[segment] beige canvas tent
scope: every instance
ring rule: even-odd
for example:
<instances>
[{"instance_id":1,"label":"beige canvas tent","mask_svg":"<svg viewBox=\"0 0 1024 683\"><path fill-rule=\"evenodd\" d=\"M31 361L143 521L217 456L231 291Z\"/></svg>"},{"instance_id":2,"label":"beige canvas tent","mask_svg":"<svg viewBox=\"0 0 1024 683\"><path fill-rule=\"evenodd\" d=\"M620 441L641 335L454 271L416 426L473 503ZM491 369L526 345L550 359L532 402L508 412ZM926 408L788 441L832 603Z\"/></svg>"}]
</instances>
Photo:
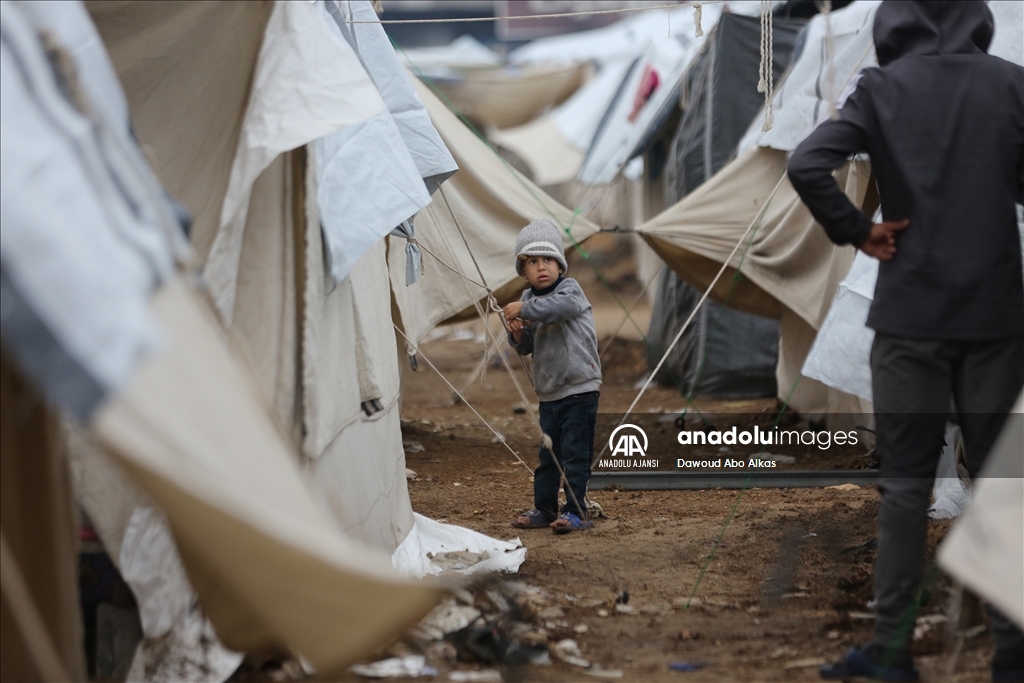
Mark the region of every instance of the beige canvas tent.
<instances>
[{"instance_id":1,"label":"beige canvas tent","mask_svg":"<svg viewBox=\"0 0 1024 683\"><path fill-rule=\"evenodd\" d=\"M404 331L410 339L417 341L438 324L456 317L477 316L475 304L486 303L487 291L479 285L486 285L501 303L517 298L525 285L515 271L513 249L518 231L536 217L550 217L569 231L562 237L567 248L596 234L597 226L560 204L500 158L498 154L466 127L426 85L413 78L418 93L430 113L432 121L462 169L434 195L433 201L414 218L417 239L425 248L422 281L408 288L404 280L404 253L392 242L388 255L392 276L392 288Z\"/></svg>"},{"instance_id":2,"label":"beige canvas tent","mask_svg":"<svg viewBox=\"0 0 1024 683\"><path fill-rule=\"evenodd\" d=\"M521 125L534 119L566 100L590 78L594 68L587 63L568 65L543 65L509 69L476 69L467 71L456 79L443 79L436 84L464 115L483 125L504 128Z\"/></svg>"}]
</instances>

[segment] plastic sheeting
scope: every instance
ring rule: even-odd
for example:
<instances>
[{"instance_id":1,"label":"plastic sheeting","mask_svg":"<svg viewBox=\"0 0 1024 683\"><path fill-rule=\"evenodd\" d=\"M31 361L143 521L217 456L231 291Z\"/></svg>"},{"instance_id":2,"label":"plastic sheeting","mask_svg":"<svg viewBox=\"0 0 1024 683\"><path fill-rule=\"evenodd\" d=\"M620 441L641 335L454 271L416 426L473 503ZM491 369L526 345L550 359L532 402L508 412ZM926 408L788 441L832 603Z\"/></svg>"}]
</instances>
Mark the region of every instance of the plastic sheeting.
<instances>
[{"instance_id":1,"label":"plastic sheeting","mask_svg":"<svg viewBox=\"0 0 1024 683\"><path fill-rule=\"evenodd\" d=\"M517 538L507 542L502 542L465 528L435 521L415 513L413 528L393 554L392 561L396 569L405 574L419 577L449 573L468 575L486 572L515 573L526 558L527 550ZM472 556L461 562L443 562L447 553L461 553Z\"/></svg>"}]
</instances>

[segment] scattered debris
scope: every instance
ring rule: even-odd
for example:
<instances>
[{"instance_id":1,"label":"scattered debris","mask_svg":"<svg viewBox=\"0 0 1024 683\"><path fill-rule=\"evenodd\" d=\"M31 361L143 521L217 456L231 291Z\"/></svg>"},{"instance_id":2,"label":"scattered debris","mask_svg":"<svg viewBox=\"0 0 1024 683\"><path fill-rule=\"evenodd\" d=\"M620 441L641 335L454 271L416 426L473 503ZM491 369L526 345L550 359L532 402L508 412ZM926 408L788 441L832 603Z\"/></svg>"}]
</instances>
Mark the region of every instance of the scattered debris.
<instances>
[{"instance_id":1,"label":"scattered debris","mask_svg":"<svg viewBox=\"0 0 1024 683\"><path fill-rule=\"evenodd\" d=\"M608 679L618 679L623 677L623 673L621 670L613 669L604 669L597 666L593 666L583 670L584 674L592 677Z\"/></svg>"},{"instance_id":2,"label":"scattered debris","mask_svg":"<svg viewBox=\"0 0 1024 683\"><path fill-rule=\"evenodd\" d=\"M448 680L460 683L499 683L503 680L500 672L494 669L486 669L482 670L471 670L451 671L448 675Z\"/></svg>"},{"instance_id":3,"label":"scattered debris","mask_svg":"<svg viewBox=\"0 0 1024 683\"><path fill-rule=\"evenodd\" d=\"M420 453L425 451L425 447L421 443L417 442L413 442L403 442L403 446L406 453L414 454L415 453Z\"/></svg>"},{"instance_id":4,"label":"scattered debris","mask_svg":"<svg viewBox=\"0 0 1024 683\"><path fill-rule=\"evenodd\" d=\"M538 618L544 620L559 619L564 617L565 613L563 609L556 606L544 608L538 615Z\"/></svg>"},{"instance_id":5,"label":"scattered debris","mask_svg":"<svg viewBox=\"0 0 1024 683\"><path fill-rule=\"evenodd\" d=\"M789 646L782 646L773 651L769 658L774 659L778 659L785 656L789 655L796 654L796 650Z\"/></svg>"},{"instance_id":6,"label":"scattered debris","mask_svg":"<svg viewBox=\"0 0 1024 683\"><path fill-rule=\"evenodd\" d=\"M513 411L516 414L523 414L527 413L527 408L522 404L518 404L514 406Z\"/></svg>"},{"instance_id":7,"label":"scattered debris","mask_svg":"<svg viewBox=\"0 0 1024 683\"><path fill-rule=\"evenodd\" d=\"M573 631L578 634L584 634L588 632L589 628L586 624L581 623L573 627Z\"/></svg>"},{"instance_id":8,"label":"scattered debris","mask_svg":"<svg viewBox=\"0 0 1024 683\"><path fill-rule=\"evenodd\" d=\"M421 640L432 641L441 640L446 635L466 627L481 615L480 611L473 607L465 605L458 605L453 599L446 599L436 607L415 627L409 632L412 636Z\"/></svg>"},{"instance_id":9,"label":"scattered debris","mask_svg":"<svg viewBox=\"0 0 1024 683\"><path fill-rule=\"evenodd\" d=\"M784 669L789 670L794 669L815 667L823 665L827 662L819 657L814 657L812 658L806 658L788 661L783 666Z\"/></svg>"},{"instance_id":10,"label":"scattered debris","mask_svg":"<svg viewBox=\"0 0 1024 683\"><path fill-rule=\"evenodd\" d=\"M414 481L419 479L418 474L413 470L407 467L405 471L406 479L410 481Z\"/></svg>"},{"instance_id":11,"label":"scattered debris","mask_svg":"<svg viewBox=\"0 0 1024 683\"><path fill-rule=\"evenodd\" d=\"M686 597L677 597L672 600L672 607L685 609L699 607L701 606L702 602L701 598L692 597L694 598Z\"/></svg>"},{"instance_id":12,"label":"scattered debris","mask_svg":"<svg viewBox=\"0 0 1024 683\"><path fill-rule=\"evenodd\" d=\"M618 603L625 605L629 603L630 598L630 594L628 590L624 590L616 597L615 601L618 605Z\"/></svg>"},{"instance_id":13,"label":"scattered debris","mask_svg":"<svg viewBox=\"0 0 1024 683\"><path fill-rule=\"evenodd\" d=\"M875 617L874 613L870 612L854 612L852 611L848 613L851 620L873 620Z\"/></svg>"},{"instance_id":14,"label":"scattered debris","mask_svg":"<svg viewBox=\"0 0 1024 683\"><path fill-rule=\"evenodd\" d=\"M916 622L912 638L916 641L922 639L934 625L947 622L947 618L945 614L933 614L919 617Z\"/></svg>"},{"instance_id":15,"label":"scattered debris","mask_svg":"<svg viewBox=\"0 0 1024 683\"><path fill-rule=\"evenodd\" d=\"M608 617L609 613L607 609L600 609L598 610L597 611L597 616L600 617Z\"/></svg>"},{"instance_id":16,"label":"scattered debris","mask_svg":"<svg viewBox=\"0 0 1024 683\"><path fill-rule=\"evenodd\" d=\"M555 644L552 650L555 656L565 662L577 667L588 668L591 666L589 660L583 658L582 654L576 641L572 639L564 639Z\"/></svg>"},{"instance_id":17,"label":"scattered debris","mask_svg":"<svg viewBox=\"0 0 1024 683\"><path fill-rule=\"evenodd\" d=\"M616 613L629 615L633 615L638 614L638 610L635 606L626 604L619 603L615 605L615 609Z\"/></svg>"},{"instance_id":18,"label":"scattered debris","mask_svg":"<svg viewBox=\"0 0 1024 683\"><path fill-rule=\"evenodd\" d=\"M692 672L700 670L704 668L708 665L707 662L693 662L684 661L680 662L674 662L669 665L669 668L674 671L685 672Z\"/></svg>"},{"instance_id":19,"label":"scattered debris","mask_svg":"<svg viewBox=\"0 0 1024 683\"><path fill-rule=\"evenodd\" d=\"M505 443L506 441L505 436L499 432L496 432L494 437L491 439L491 443Z\"/></svg>"},{"instance_id":20,"label":"scattered debris","mask_svg":"<svg viewBox=\"0 0 1024 683\"><path fill-rule=\"evenodd\" d=\"M350 667L350 671L363 677L374 678L413 677L426 676L435 676L439 674L435 668L426 666L425 657L421 655L411 655L404 657L394 657L378 661L371 664L361 664Z\"/></svg>"},{"instance_id":21,"label":"scattered debris","mask_svg":"<svg viewBox=\"0 0 1024 683\"><path fill-rule=\"evenodd\" d=\"M831 640L835 640L839 638L841 633L837 630L831 630L827 633L826 637Z\"/></svg>"},{"instance_id":22,"label":"scattered debris","mask_svg":"<svg viewBox=\"0 0 1024 683\"><path fill-rule=\"evenodd\" d=\"M855 490L859 490L861 487L858 485L850 483L843 484L830 486L825 487L826 490L849 491Z\"/></svg>"}]
</instances>

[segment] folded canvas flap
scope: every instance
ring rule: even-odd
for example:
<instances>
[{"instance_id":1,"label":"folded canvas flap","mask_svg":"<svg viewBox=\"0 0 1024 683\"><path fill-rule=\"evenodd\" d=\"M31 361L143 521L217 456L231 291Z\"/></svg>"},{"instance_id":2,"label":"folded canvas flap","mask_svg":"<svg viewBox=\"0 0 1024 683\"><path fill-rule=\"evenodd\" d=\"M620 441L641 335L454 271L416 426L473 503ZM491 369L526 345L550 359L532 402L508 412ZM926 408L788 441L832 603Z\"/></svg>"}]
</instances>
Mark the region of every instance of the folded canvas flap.
<instances>
[{"instance_id":1,"label":"folded canvas flap","mask_svg":"<svg viewBox=\"0 0 1024 683\"><path fill-rule=\"evenodd\" d=\"M169 332L167 351L144 362L123 392L99 410L94 425L95 436L128 467L166 513L191 580L219 636L231 648L250 651L287 645L308 658L320 671L329 672L389 640L425 613L439 598L435 588L403 581L391 570L388 556L345 539L338 526L326 518L314 501L285 440L266 417L251 381L233 360L211 314L184 283L174 280L152 297L153 312Z\"/></svg>"},{"instance_id":2,"label":"folded canvas flap","mask_svg":"<svg viewBox=\"0 0 1024 683\"><path fill-rule=\"evenodd\" d=\"M217 306L226 323L232 319L243 234L252 186L258 176L279 154L297 148L346 126L363 122L387 111L386 105L348 44L333 35L318 8L306 2L277 2L268 22L257 61L247 108L221 212L218 230L203 273Z\"/></svg>"},{"instance_id":3,"label":"folded canvas flap","mask_svg":"<svg viewBox=\"0 0 1024 683\"><path fill-rule=\"evenodd\" d=\"M834 245L816 223L785 177L786 153L758 147L732 162L691 194L639 227L641 235L675 272L702 292L706 290L721 266L769 200L770 204L752 237L749 233L711 295L721 303L731 290L729 306L763 316L780 318L782 306L790 309L816 330L830 305L839 282L848 270L856 250ZM837 173L838 183L858 206L864 201L870 175L868 162L854 161ZM742 261L743 278L734 284L733 274Z\"/></svg>"}]
</instances>

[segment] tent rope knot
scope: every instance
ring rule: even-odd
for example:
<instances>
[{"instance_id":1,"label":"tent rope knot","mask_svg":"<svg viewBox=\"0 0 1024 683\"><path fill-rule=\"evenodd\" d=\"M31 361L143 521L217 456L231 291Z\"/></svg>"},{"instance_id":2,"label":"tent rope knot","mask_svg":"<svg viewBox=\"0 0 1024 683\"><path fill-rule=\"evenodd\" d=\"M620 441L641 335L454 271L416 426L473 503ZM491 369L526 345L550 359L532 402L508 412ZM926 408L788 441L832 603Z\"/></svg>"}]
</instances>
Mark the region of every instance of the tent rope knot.
<instances>
[{"instance_id":1,"label":"tent rope knot","mask_svg":"<svg viewBox=\"0 0 1024 683\"><path fill-rule=\"evenodd\" d=\"M693 6L694 10L695 38L703 37L704 33L702 26L702 3L696 3Z\"/></svg>"}]
</instances>

